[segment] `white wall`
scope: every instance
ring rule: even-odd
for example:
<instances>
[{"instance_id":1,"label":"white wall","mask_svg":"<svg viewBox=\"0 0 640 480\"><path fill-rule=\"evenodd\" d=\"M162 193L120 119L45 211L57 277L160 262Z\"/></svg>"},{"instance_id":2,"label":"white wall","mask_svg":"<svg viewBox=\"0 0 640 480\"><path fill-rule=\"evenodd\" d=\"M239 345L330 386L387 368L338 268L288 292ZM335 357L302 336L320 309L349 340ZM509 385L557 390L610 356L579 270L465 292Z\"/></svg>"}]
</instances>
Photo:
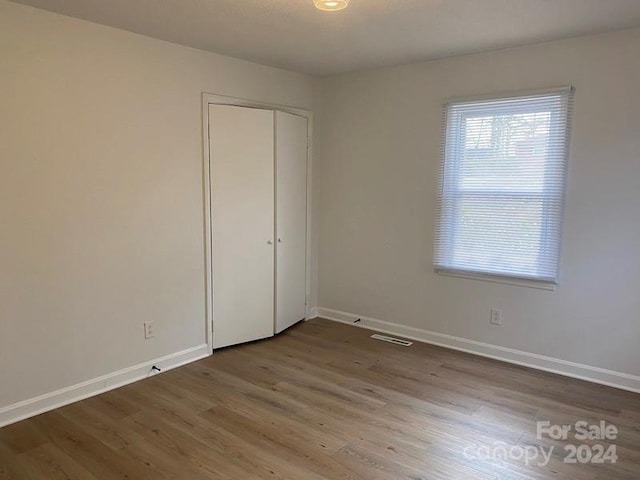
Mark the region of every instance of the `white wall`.
<instances>
[{"instance_id":1,"label":"white wall","mask_svg":"<svg viewBox=\"0 0 640 480\"><path fill-rule=\"evenodd\" d=\"M319 306L370 317L408 326L640 376L640 196L640 60L640 29L620 32L328 78L323 81L323 133L320 147L321 163L320 275ZM560 284L556 292L443 276L433 273L432 257L441 137L441 105L446 98L546 88L571 84L576 87L575 112ZM489 326L490 307L503 308L504 327Z\"/></svg>"},{"instance_id":2,"label":"white wall","mask_svg":"<svg viewBox=\"0 0 640 480\"><path fill-rule=\"evenodd\" d=\"M137 364L205 343L205 313L201 91L313 109L318 86L314 78L199 51L0 0L0 408ZM144 341L142 324L148 319L156 322L156 339Z\"/></svg>"},{"instance_id":3,"label":"white wall","mask_svg":"<svg viewBox=\"0 0 640 480\"><path fill-rule=\"evenodd\" d=\"M640 30L629 31L323 79L322 116L316 123L316 134L321 131L320 199L321 249L313 265L321 264L319 306L638 375L639 367L640 210L637 195L640 172L640 97L634 94L640 74ZM317 79L171 44L0 0L0 408L201 344L205 341L201 126L200 95L203 91L319 110ZM577 87L573 142L560 288L554 292L439 276L432 272L431 263L440 139L440 104L448 97L533 89L568 84ZM503 308L505 325L499 329L488 325L490 307ZM142 322L156 321L156 339L143 340ZM314 224L313 251L317 249L318 224Z\"/></svg>"}]
</instances>

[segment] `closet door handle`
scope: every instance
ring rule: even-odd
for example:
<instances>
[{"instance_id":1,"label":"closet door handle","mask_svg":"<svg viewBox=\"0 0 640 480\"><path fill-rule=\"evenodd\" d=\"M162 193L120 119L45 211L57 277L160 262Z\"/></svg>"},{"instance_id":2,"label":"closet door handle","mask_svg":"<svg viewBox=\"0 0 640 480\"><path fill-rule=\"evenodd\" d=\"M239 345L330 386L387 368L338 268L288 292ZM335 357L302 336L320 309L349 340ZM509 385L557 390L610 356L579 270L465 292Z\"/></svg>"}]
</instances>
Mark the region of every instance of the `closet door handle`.
<instances>
[{"instance_id":1,"label":"closet door handle","mask_svg":"<svg viewBox=\"0 0 640 480\"><path fill-rule=\"evenodd\" d=\"M283 243L282 238L278 238L277 242L278 240L278 243L282 243L282 241Z\"/></svg>"},{"instance_id":2,"label":"closet door handle","mask_svg":"<svg viewBox=\"0 0 640 480\"><path fill-rule=\"evenodd\" d=\"M273 245L274 241L273 243L273 240L269 240L268 239L267 244L272 245Z\"/></svg>"}]
</instances>

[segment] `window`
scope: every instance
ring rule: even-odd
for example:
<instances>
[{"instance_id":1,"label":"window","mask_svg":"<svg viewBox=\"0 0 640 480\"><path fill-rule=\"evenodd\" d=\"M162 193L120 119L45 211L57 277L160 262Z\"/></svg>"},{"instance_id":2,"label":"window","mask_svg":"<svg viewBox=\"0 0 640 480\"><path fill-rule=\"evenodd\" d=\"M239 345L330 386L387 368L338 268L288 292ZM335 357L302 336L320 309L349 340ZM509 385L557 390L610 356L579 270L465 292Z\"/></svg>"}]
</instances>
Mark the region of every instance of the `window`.
<instances>
[{"instance_id":1,"label":"window","mask_svg":"<svg viewBox=\"0 0 640 480\"><path fill-rule=\"evenodd\" d=\"M451 273L484 275L532 280L553 285L557 282L568 153L572 98L572 88L523 96L483 100L450 102L445 106L444 147L434 259L436 270Z\"/></svg>"}]
</instances>

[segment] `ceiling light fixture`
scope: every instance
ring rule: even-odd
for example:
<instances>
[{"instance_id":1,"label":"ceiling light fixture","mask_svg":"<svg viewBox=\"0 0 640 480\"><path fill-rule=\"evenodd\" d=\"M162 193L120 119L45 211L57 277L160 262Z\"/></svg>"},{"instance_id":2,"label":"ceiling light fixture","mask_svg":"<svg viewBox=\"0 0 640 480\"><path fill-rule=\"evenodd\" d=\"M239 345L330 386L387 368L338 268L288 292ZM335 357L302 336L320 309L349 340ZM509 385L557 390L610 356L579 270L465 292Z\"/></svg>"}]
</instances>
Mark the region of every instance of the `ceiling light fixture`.
<instances>
[{"instance_id":1,"label":"ceiling light fixture","mask_svg":"<svg viewBox=\"0 0 640 480\"><path fill-rule=\"evenodd\" d=\"M345 9L348 5L350 0L314 0L315 5L319 10L326 11L336 11Z\"/></svg>"}]
</instances>

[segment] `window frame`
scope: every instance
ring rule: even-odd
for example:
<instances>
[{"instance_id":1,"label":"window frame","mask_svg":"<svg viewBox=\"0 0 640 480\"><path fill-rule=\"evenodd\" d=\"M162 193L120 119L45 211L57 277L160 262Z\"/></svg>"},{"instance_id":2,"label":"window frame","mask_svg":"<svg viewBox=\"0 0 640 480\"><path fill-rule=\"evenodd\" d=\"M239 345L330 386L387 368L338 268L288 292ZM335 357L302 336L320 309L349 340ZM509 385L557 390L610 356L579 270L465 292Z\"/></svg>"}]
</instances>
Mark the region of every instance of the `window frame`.
<instances>
[{"instance_id":1,"label":"window frame","mask_svg":"<svg viewBox=\"0 0 640 480\"><path fill-rule=\"evenodd\" d=\"M436 229L435 247L443 249L445 257L452 266L446 267L437 265L435 251L433 264L435 271L440 274L457 277L469 278L549 290L555 290L559 282L565 207L570 150L574 86L524 92L516 92L500 95L487 95L468 98L453 98L443 104L442 154L438 195L438 225ZM540 196L542 204L539 247L548 256L550 246L548 241L550 224L553 220L553 205L548 194L551 184L545 181L540 192L526 191L511 191L465 190L460 187L462 177L451 173L457 171L462 157L461 151L466 143L467 128L465 126L468 119L478 117L471 112L450 112L453 105L462 105L472 107L473 103L480 103L505 99L523 99L556 94L565 96L566 118L560 119L556 110L551 111L550 125L563 126L564 132L564 146L561 141L556 147L563 150L562 181L561 191L553 198L558 201L559 207L557 220L559 228L559 242L557 251L555 277L551 278L506 272L484 271L480 269L464 268L455 268L452 261L454 257L455 240L458 236L460 199L475 192L478 196L514 198L534 198L537 192ZM501 111L514 115L545 112L549 110L539 105L525 105L515 113L512 106L498 107L490 111L491 116L499 116ZM453 214L444 211L444 199L453 199L455 207ZM450 131L451 115L457 115L454 131ZM445 230L452 241L442 243L441 237ZM545 169L545 177L553 166L548 164ZM547 145L546 155L549 156L552 145ZM538 273L541 265L537 265ZM455 149L452 155L451 148Z\"/></svg>"}]
</instances>

